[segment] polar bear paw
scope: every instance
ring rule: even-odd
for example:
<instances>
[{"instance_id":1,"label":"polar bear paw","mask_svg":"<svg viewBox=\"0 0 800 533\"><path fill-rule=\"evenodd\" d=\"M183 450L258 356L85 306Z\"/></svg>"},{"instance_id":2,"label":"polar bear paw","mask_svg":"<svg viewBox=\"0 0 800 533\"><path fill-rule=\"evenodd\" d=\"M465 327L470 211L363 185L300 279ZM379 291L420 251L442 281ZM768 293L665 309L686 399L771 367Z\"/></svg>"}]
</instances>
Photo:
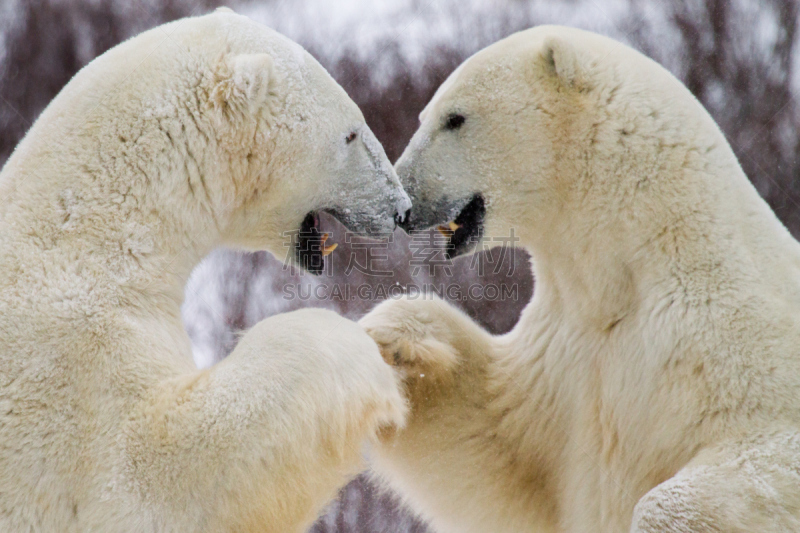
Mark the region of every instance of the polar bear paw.
<instances>
[{"instance_id":1,"label":"polar bear paw","mask_svg":"<svg viewBox=\"0 0 800 533\"><path fill-rule=\"evenodd\" d=\"M385 361L397 369L404 378L412 379L419 377L442 378L450 374L459 362L458 352L452 343L454 322L452 315L459 312L440 300L413 300L404 298L384 302L364 317L359 323L376 342Z\"/></svg>"}]
</instances>

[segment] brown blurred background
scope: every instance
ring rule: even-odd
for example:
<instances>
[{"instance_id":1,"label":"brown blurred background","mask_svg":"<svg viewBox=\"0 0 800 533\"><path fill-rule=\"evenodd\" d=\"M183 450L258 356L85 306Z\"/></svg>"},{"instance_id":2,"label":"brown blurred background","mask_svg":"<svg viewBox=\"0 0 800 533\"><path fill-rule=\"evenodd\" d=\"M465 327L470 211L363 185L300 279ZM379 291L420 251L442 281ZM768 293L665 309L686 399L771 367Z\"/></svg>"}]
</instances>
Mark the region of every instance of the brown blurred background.
<instances>
[{"instance_id":1,"label":"brown blurred background","mask_svg":"<svg viewBox=\"0 0 800 533\"><path fill-rule=\"evenodd\" d=\"M513 32L542 23L566 24L600 32L628 43L663 64L687 85L721 126L751 181L795 236L800 236L800 58L798 29L800 0L576 0L572 1L500 0L258 0L0 0L0 166L41 111L78 69L115 44L150 27L185 16L202 14L222 4L275 28L306 47L325 66L361 108L369 124L394 162L417 127L417 116L440 83L470 54ZM482 253L483 269L470 256L433 269L431 256L417 269L413 243L399 230L385 248L357 238L348 245L342 228L329 219L326 223L340 247L334 254L330 272L319 279L283 268L282 258L217 249L197 268L187 286L183 315L198 364L205 367L225 357L236 343L237 334L267 316L305 306L329 307L351 318L359 318L394 288L432 283L466 292L471 285L507 287L511 297L491 299L459 298L456 302L493 333L511 329L534 290L527 257L523 251ZM399 502L362 476L346 487L312 530L316 532L425 532L426 526L406 513ZM337 299L331 287L369 287L374 293L364 298Z\"/></svg>"}]
</instances>

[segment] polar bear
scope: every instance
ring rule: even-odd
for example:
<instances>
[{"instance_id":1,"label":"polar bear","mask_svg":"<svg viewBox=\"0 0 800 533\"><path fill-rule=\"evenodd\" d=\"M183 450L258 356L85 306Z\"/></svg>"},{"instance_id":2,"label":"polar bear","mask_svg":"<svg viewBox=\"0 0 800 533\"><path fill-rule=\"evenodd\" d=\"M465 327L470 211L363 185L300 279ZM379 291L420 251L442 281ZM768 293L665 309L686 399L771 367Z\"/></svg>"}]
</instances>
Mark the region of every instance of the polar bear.
<instances>
[{"instance_id":1,"label":"polar bear","mask_svg":"<svg viewBox=\"0 0 800 533\"><path fill-rule=\"evenodd\" d=\"M406 428L382 440L372 453L372 468L398 490L440 532L707 532L800 531L800 247L751 186L717 125L684 86L653 61L611 39L567 27L538 27L514 35L474 55L450 76L421 114L421 125L395 167L415 206L405 225L411 229L443 224L454 255L465 252L482 236L507 236L512 228L532 257L537 290L513 331L492 337L462 313L442 301L409 297L384 303L360 321L380 345L385 358L403 372L411 410Z\"/></svg>"},{"instance_id":2,"label":"polar bear","mask_svg":"<svg viewBox=\"0 0 800 533\"><path fill-rule=\"evenodd\" d=\"M393 369L383 361L375 343L357 325L325 310L306 310L271 318L253 327L227 359L211 369L197 370L179 314L184 285L193 265L220 244L284 254L285 232L305 230L295 244L298 257L313 271L335 245L319 234L318 213L330 210L356 233L390 232L411 205L385 155L354 103L310 55L278 34L231 12L217 12L155 28L109 51L84 68L51 103L10 158L0 178L0 530L78 532L303 531L337 489L361 468L363 444L402 423L406 407Z\"/></svg>"}]
</instances>

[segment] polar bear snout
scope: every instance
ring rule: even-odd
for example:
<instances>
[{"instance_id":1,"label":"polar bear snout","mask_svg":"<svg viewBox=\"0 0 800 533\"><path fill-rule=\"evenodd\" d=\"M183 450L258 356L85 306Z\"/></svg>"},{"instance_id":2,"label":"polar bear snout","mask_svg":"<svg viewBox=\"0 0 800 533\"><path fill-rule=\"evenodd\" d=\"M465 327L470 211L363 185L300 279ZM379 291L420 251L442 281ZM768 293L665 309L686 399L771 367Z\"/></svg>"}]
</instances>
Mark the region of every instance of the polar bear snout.
<instances>
[{"instance_id":1,"label":"polar bear snout","mask_svg":"<svg viewBox=\"0 0 800 533\"><path fill-rule=\"evenodd\" d=\"M411 208L411 201L378 140L365 124L361 124L354 128L346 128L350 133L334 143L334 150L329 159L334 165L327 165L325 184L320 192L320 199L315 210L327 212L340 222L350 231L357 234L377 236L391 234ZM353 104L353 113L359 113Z\"/></svg>"},{"instance_id":2,"label":"polar bear snout","mask_svg":"<svg viewBox=\"0 0 800 533\"><path fill-rule=\"evenodd\" d=\"M483 237L487 203L484 193L485 184L475 178L477 170L459 157L450 157L446 148L448 143L459 142L453 132L463 127L467 119L461 114L456 126L451 126L452 116L448 118L443 127L438 121L428 117L414 136L396 164L395 169L400 180L410 197L413 207L411 211L399 226L408 233L435 227L445 237L445 250L449 258L470 252Z\"/></svg>"},{"instance_id":3,"label":"polar bear snout","mask_svg":"<svg viewBox=\"0 0 800 533\"><path fill-rule=\"evenodd\" d=\"M398 185L398 190L381 196L390 198L388 207L378 205L375 211L366 210L356 211L352 208L329 208L309 211L303 219L293 243L295 261L311 274L318 275L324 271L326 258L337 249L338 243L331 239L332 235L321 230L320 213L324 212L341 222L348 230L357 234L379 236L391 234L408 216L411 210L411 203L405 191Z\"/></svg>"},{"instance_id":4,"label":"polar bear snout","mask_svg":"<svg viewBox=\"0 0 800 533\"><path fill-rule=\"evenodd\" d=\"M390 190L377 191L368 198L360 199L356 197L339 207L329 208L324 210L344 225L348 230L360 235L380 236L390 234L408 218L412 205L411 201L399 183Z\"/></svg>"},{"instance_id":5,"label":"polar bear snout","mask_svg":"<svg viewBox=\"0 0 800 533\"><path fill-rule=\"evenodd\" d=\"M409 234L413 231L435 227L445 239L445 253L449 259L467 253L477 246L484 234L484 224L486 216L486 202L482 193L476 193L471 196L454 201L444 197L437 202L421 203L415 204L415 208L407 213L404 220L398 224L405 232Z\"/></svg>"}]
</instances>

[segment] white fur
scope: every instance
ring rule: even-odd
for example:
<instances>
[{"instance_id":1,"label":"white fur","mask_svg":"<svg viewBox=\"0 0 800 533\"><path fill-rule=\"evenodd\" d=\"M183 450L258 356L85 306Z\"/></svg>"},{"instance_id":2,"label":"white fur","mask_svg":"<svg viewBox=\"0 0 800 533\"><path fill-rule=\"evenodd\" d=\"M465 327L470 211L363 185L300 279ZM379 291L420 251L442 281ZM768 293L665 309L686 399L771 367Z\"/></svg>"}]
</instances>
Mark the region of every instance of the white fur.
<instances>
[{"instance_id":1,"label":"white fur","mask_svg":"<svg viewBox=\"0 0 800 533\"><path fill-rule=\"evenodd\" d=\"M408 198L354 103L309 55L276 33L229 12L182 20L144 33L101 56L81 71L45 110L0 175L0 531L117 532L304 531L330 497L361 467L361 446L380 430L402 424L405 406L392 369L382 361L375 343L356 325L326 310L305 310L265 320L247 333L229 358L209 370L197 371L179 315L185 282L193 266L214 247L223 244L270 250L285 256L283 231L296 230L307 211L337 206L347 196L355 225L367 232L394 228L394 214L408 208ZM362 138L345 142L353 130Z\"/></svg>"},{"instance_id":2,"label":"white fur","mask_svg":"<svg viewBox=\"0 0 800 533\"><path fill-rule=\"evenodd\" d=\"M614 532L799 531L800 523L800 247L750 185L718 127L688 91L660 66L621 44L593 34L567 28L539 27L501 41L468 60L441 88L422 115L420 127L396 167L417 209L480 192L487 198L487 235L505 235L512 226L532 256L537 291L513 332L492 337L457 310L441 301L404 300L384 303L362 320L389 362L404 368L412 412L406 428L374 449L373 467L441 532ZM447 115L457 111L467 118L457 131L443 129Z\"/></svg>"}]
</instances>

